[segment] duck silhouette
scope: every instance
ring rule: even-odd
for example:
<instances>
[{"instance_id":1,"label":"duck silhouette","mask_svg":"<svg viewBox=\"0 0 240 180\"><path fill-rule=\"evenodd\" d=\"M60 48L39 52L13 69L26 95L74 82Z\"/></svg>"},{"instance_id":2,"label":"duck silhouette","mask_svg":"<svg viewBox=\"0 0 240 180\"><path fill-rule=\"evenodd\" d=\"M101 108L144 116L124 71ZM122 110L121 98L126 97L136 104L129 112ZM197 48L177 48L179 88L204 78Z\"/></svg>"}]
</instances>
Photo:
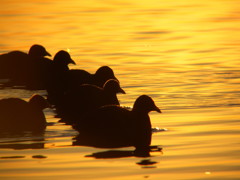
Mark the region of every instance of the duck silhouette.
<instances>
[{"instance_id":1,"label":"duck silhouette","mask_svg":"<svg viewBox=\"0 0 240 180\"><path fill-rule=\"evenodd\" d=\"M119 93L125 94L125 91L121 88L119 83L118 81L114 79L110 79L104 84L103 88L101 88L95 85L85 84L86 85L81 85L67 92L64 97L63 104L59 106L56 107L61 117L62 116L64 120L65 121L71 124L75 120L79 119L82 115L88 112L90 112L102 106L107 105L118 105L120 104L118 100L117 95Z\"/></svg>"},{"instance_id":2,"label":"duck silhouette","mask_svg":"<svg viewBox=\"0 0 240 180\"><path fill-rule=\"evenodd\" d=\"M162 148L156 146L152 146L149 148L149 152L146 151L138 152L130 150L112 150L97 152L87 155L84 156L86 157L90 157L98 159L107 159L131 157L151 157L150 152L161 152ZM97 144L92 144L88 142L84 141L84 139L82 139L78 141L74 141L73 144L75 146L91 146L99 148L106 148L101 146L101 142L97 142ZM151 165L156 163L158 162L150 161L149 159L145 160L147 159L141 161L136 163L136 164L141 165ZM84 143L81 142L83 141Z\"/></svg>"},{"instance_id":3,"label":"duck silhouette","mask_svg":"<svg viewBox=\"0 0 240 180\"><path fill-rule=\"evenodd\" d=\"M0 130L6 132L10 131L11 132L29 131L40 132L44 130L46 126L46 121L45 116L42 110L48 107L48 103L47 102L42 96L36 94L32 96L28 102L22 99L16 98L11 98L1 99L0 102Z\"/></svg>"},{"instance_id":4,"label":"duck silhouette","mask_svg":"<svg viewBox=\"0 0 240 180\"><path fill-rule=\"evenodd\" d=\"M46 84L46 89L48 93L48 99L50 103L54 105L60 103L59 101L65 93L68 88L68 75L69 69L68 65L71 64L77 64L72 59L70 55L67 51L62 50L55 54L53 61L48 69L48 73L46 73L47 77L46 78L47 86Z\"/></svg>"},{"instance_id":5,"label":"duck silhouette","mask_svg":"<svg viewBox=\"0 0 240 180\"><path fill-rule=\"evenodd\" d=\"M115 76L113 70L108 66L103 66L101 67L97 70L93 76L91 82L92 80L91 84L94 84L100 87L104 87L103 86L107 80L112 79L114 79L118 81L118 80Z\"/></svg>"},{"instance_id":6,"label":"duck silhouette","mask_svg":"<svg viewBox=\"0 0 240 180\"><path fill-rule=\"evenodd\" d=\"M77 69L73 69L69 70L70 69L65 69L64 73L54 73L56 74L50 77L53 77L50 86L47 88L48 94L48 99L51 104L56 105L62 104L63 97L66 93L68 91L73 91L81 85L86 84L90 84L95 85L102 88L105 82L110 79L114 79L118 81L118 80L115 76L113 71L110 67L106 66L102 66L97 70L95 74L91 74L88 72L84 70ZM55 75L58 74L57 76Z\"/></svg>"},{"instance_id":7,"label":"duck silhouette","mask_svg":"<svg viewBox=\"0 0 240 180\"><path fill-rule=\"evenodd\" d=\"M55 83L64 78L65 74L69 69L67 64L75 64L75 63L71 58L68 52L62 50L58 52L57 52L53 59L54 60L51 60L47 58L42 58L38 61L35 61L33 66L32 67L32 72L28 75L30 76L26 84L26 88L29 89L33 90L46 89L51 83Z\"/></svg>"},{"instance_id":8,"label":"duck silhouette","mask_svg":"<svg viewBox=\"0 0 240 180\"><path fill-rule=\"evenodd\" d=\"M34 57L41 57L50 56L52 55L48 52L46 50L42 45L35 44L31 46L29 50L28 55Z\"/></svg>"},{"instance_id":9,"label":"duck silhouette","mask_svg":"<svg viewBox=\"0 0 240 180\"><path fill-rule=\"evenodd\" d=\"M79 131L79 139L81 142L81 136L90 141L100 142L107 147L115 147L132 146L136 147L136 152L144 150L148 151L151 143L151 138L152 134L150 118L148 114L150 111L154 111L161 112L159 108L155 104L151 97L146 95L142 95L137 98L133 106L133 110L129 110L119 106L115 105L103 106L94 111L89 113L82 117L80 121L73 125L73 128Z\"/></svg>"},{"instance_id":10,"label":"duck silhouette","mask_svg":"<svg viewBox=\"0 0 240 180\"><path fill-rule=\"evenodd\" d=\"M51 56L42 45L41 45L36 44L31 46L29 51L28 54L24 52L20 51L12 51L8 53L2 54L0 56L0 79L7 79L10 81L4 85L8 86L21 85L25 85L26 81L27 78L28 80L29 75L32 70L34 63L45 56Z\"/></svg>"},{"instance_id":11,"label":"duck silhouette","mask_svg":"<svg viewBox=\"0 0 240 180\"><path fill-rule=\"evenodd\" d=\"M97 71L93 74L90 73L84 70L77 69L73 69L68 72L68 84L69 88L74 88L80 84L91 84L95 85L99 87L103 87L103 86L107 80L112 79L118 80L115 76L113 70L108 66L101 66L101 67L97 69Z\"/></svg>"},{"instance_id":12,"label":"duck silhouette","mask_svg":"<svg viewBox=\"0 0 240 180\"><path fill-rule=\"evenodd\" d=\"M67 51L61 50L54 56L53 63L53 70L57 71L59 72L60 70L60 73L68 71L69 69L68 65L71 64L77 64L72 59L70 55Z\"/></svg>"}]
</instances>

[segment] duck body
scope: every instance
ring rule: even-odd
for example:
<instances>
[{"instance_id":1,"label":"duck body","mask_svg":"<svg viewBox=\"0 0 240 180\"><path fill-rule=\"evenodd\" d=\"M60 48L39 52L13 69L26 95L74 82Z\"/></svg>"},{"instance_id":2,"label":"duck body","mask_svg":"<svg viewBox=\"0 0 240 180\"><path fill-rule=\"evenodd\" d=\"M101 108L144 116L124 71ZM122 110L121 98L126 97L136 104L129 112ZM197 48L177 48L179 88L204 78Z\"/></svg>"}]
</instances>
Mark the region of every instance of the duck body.
<instances>
[{"instance_id":1,"label":"duck body","mask_svg":"<svg viewBox=\"0 0 240 180\"><path fill-rule=\"evenodd\" d=\"M61 50L55 55L52 63L49 69L48 77L46 81L46 89L48 93L48 99L51 104L56 105L54 104L59 104L62 97L66 91L67 87L68 77L67 79L69 69L68 65L71 64L76 64L71 58L69 53L65 51Z\"/></svg>"},{"instance_id":2,"label":"duck body","mask_svg":"<svg viewBox=\"0 0 240 180\"><path fill-rule=\"evenodd\" d=\"M135 101L133 109L131 111L122 107L114 105L105 106L101 107L90 113L86 114L83 119L73 126L75 129L79 131L79 139L81 142L81 136L84 137L88 137L89 142L96 143L100 143L106 147L114 147L133 146L137 149L146 149L150 146L151 142L151 125L150 118L148 113L153 110L158 112L162 112L156 106L152 100L149 96L145 95L141 96ZM83 139L87 138L82 138Z\"/></svg>"},{"instance_id":3,"label":"duck body","mask_svg":"<svg viewBox=\"0 0 240 180\"><path fill-rule=\"evenodd\" d=\"M99 86L89 84L81 85L75 88L68 91L64 97L63 105L59 107L60 109L60 115L63 111L62 115L65 120L69 122L73 122L78 119L80 119L82 115L88 112L90 112L102 106L107 105L119 105L119 102L116 94L121 93L125 94L125 91L120 87L119 82L113 79L111 79L106 82L103 88L97 87Z\"/></svg>"},{"instance_id":4,"label":"duck body","mask_svg":"<svg viewBox=\"0 0 240 180\"><path fill-rule=\"evenodd\" d=\"M27 102L18 98L11 98L1 99L0 102L0 124L1 122L0 130L8 132L9 131L13 132L26 131L39 131L39 132L44 130L46 126L46 120L43 111L43 109L47 107L47 103L43 97L39 95L35 95L30 98L29 102Z\"/></svg>"},{"instance_id":5,"label":"duck body","mask_svg":"<svg viewBox=\"0 0 240 180\"><path fill-rule=\"evenodd\" d=\"M50 55L43 46L39 45L32 45L30 49L28 54L24 52L18 51L14 51L0 55L0 79L8 79L9 81L4 85L9 86L22 86L26 85L26 82L28 82L29 78L33 76L32 72L34 72L36 65L34 64L46 56L50 56Z\"/></svg>"},{"instance_id":6,"label":"duck body","mask_svg":"<svg viewBox=\"0 0 240 180\"><path fill-rule=\"evenodd\" d=\"M92 74L91 74L88 72L84 70L80 69L72 69L68 71L67 76L67 83L68 89L75 89L73 88L80 86L78 85L87 84L93 84L91 83L92 81Z\"/></svg>"},{"instance_id":7,"label":"duck body","mask_svg":"<svg viewBox=\"0 0 240 180\"><path fill-rule=\"evenodd\" d=\"M25 83L24 84L25 88L29 90L45 90L47 86L48 79L51 73L53 61L51 59L45 58L44 57L42 58L35 59L35 61L31 63L31 69L29 69L28 78L27 78Z\"/></svg>"},{"instance_id":8,"label":"duck body","mask_svg":"<svg viewBox=\"0 0 240 180\"><path fill-rule=\"evenodd\" d=\"M35 59L34 67L32 73L32 77L30 81L29 80L27 86L26 84L27 89L35 90L38 89L45 89L49 88L49 89L53 88L63 89L63 85L66 80L66 75L69 70L68 64L75 64L75 63L71 58L68 52L62 50L58 52L57 52L53 59L54 60L51 60L47 58L42 58L37 61Z\"/></svg>"},{"instance_id":9,"label":"duck body","mask_svg":"<svg viewBox=\"0 0 240 180\"><path fill-rule=\"evenodd\" d=\"M7 84L4 84L7 86L22 85L24 84L24 80L28 79L27 78L28 73L31 68L31 57L27 54L23 52L19 51L11 51L13 52L8 52L10 53L0 55L0 79L6 79L8 80Z\"/></svg>"},{"instance_id":10,"label":"duck body","mask_svg":"<svg viewBox=\"0 0 240 180\"><path fill-rule=\"evenodd\" d=\"M64 102L65 95L70 93L68 92L71 92L76 93L76 97L78 93L79 94L76 89L79 89L79 86L87 84L97 86L101 88L103 88L104 84L107 80L112 79L114 79L118 81L116 77L114 75L113 71L110 67L106 66L102 66L97 70L95 74L91 74L88 72L84 70L76 69L65 69L65 71L61 71L61 73L58 69L57 71L54 70L51 76L52 77L48 87L47 88L48 94L48 98L49 102L55 106L56 106L60 107Z\"/></svg>"},{"instance_id":11,"label":"duck body","mask_svg":"<svg viewBox=\"0 0 240 180\"><path fill-rule=\"evenodd\" d=\"M19 51L13 51L8 53L2 54L0 56L0 67L1 69L0 74L0 78L3 79L7 79L12 78L14 74L17 70L19 66L22 62L23 64L27 63L28 59L28 55L26 53Z\"/></svg>"},{"instance_id":12,"label":"duck body","mask_svg":"<svg viewBox=\"0 0 240 180\"><path fill-rule=\"evenodd\" d=\"M101 67L97 69L97 71L93 74L90 73L84 70L77 69L73 69L68 72L68 86L71 88L84 84L90 84L95 85L99 87L103 87L107 80L112 79L118 80L115 76L113 70L108 66L101 66Z\"/></svg>"},{"instance_id":13,"label":"duck body","mask_svg":"<svg viewBox=\"0 0 240 180\"><path fill-rule=\"evenodd\" d=\"M144 116L128 110L119 106L110 105L110 106L101 107L90 114L85 119L81 120L79 124L75 127L80 133L79 138L80 140L81 136L88 137L90 142L96 143L100 143L104 147L114 148L115 147L136 146L134 147L146 146L150 145L151 139L151 124L148 115L144 114ZM138 126L136 129L136 124Z\"/></svg>"}]
</instances>

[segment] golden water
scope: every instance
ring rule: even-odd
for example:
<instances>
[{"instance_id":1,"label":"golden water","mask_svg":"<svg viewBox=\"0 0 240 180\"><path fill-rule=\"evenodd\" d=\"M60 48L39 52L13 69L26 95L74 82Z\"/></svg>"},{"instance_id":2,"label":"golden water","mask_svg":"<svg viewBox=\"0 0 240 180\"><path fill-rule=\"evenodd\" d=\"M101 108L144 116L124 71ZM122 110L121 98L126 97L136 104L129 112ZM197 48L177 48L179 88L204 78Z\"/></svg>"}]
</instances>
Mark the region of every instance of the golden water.
<instances>
[{"instance_id":1,"label":"golden water","mask_svg":"<svg viewBox=\"0 0 240 180\"><path fill-rule=\"evenodd\" d=\"M93 73L100 65L108 65L112 67L127 94L118 96L122 105L130 107L139 95L146 94L151 96L162 110L163 114L150 113L153 127L167 128L168 131L153 134L152 145L158 145L163 148L162 153L154 152L150 158L125 157L119 158L96 159L85 155L110 150L87 147L72 146L72 139L77 133L69 127L58 123L51 110L44 111L48 121L53 123L47 127L45 134L40 137L25 136L21 137L6 137L0 139L0 179L15 179L19 180L34 179L120 179L149 179L153 180L164 179L178 179L217 180L221 179L236 180L240 178L240 112L240 20L240 0L204 0L200 1L178 0L91 0L85 1L71 0L67 1L57 0L44 1L40 0L2 0L0 12L0 54L13 50L27 51L32 44L42 44L53 55L60 50L68 50L78 65L69 67L88 70ZM9 97L19 97L27 100L35 91L31 91L12 89L1 89L0 98ZM146 159L157 163L145 166L136 164ZM133 150L133 148L120 148L116 150ZM35 155L39 155L46 158L34 158ZM44 90L36 93L45 94Z\"/></svg>"}]
</instances>

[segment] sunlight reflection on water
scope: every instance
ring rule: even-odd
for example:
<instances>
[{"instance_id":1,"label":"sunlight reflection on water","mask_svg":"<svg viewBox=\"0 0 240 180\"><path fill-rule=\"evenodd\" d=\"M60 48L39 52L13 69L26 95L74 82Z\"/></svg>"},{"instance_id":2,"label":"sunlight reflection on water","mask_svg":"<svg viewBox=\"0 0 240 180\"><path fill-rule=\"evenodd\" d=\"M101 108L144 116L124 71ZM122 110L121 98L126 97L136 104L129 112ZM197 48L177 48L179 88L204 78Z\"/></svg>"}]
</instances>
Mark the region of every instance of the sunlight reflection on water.
<instances>
[{"instance_id":1,"label":"sunlight reflection on water","mask_svg":"<svg viewBox=\"0 0 240 180\"><path fill-rule=\"evenodd\" d=\"M118 95L121 105L131 107L136 98L142 94L149 94L164 113L150 113L153 127L165 128L169 130L153 134L152 145L163 145L163 153L154 153L149 162L157 162L153 168L142 168L140 172L137 163L146 161L140 158L96 159L84 156L104 151L104 149L72 146L72 139L77 133L69 127L58 123L50 109L45 112L48 122L52 123L42 137L0 138L0 146L1 157L13 157L0 159L0 163L4 163L0 177L6 179L46 179L50 176L54 179L78 178L91 179L95 178L104 179L137 179L149 178L156 179L235 179L239 178L239 129L240 85L239 36L240 4L238 0L186 1L160 1L156 0L144 1L117 1L113 0L107 1L90 0L81 2L76 0L66 1L52 0L47 2L27 0L20 2L15 0L1 2L0 22L2 25L0 31L1 38L0 47L0 54L14 50L22 50L26 52L32 44L43 44L52 55L62 49L69 51L77 65L70 65L71 69L84 69L94 74L99 66L108 65L112 67L127 95ZM45 95L44 91L30 91L14 89L0 89L0 98L13 97L19 97L26 100L34 93ZM41 159L33 159L34 154L48 157ZM22 148L21 152L12 150L17 148ZM124 153L128 153L131 149L127 148Z\"/></svg>"}]
</instances>

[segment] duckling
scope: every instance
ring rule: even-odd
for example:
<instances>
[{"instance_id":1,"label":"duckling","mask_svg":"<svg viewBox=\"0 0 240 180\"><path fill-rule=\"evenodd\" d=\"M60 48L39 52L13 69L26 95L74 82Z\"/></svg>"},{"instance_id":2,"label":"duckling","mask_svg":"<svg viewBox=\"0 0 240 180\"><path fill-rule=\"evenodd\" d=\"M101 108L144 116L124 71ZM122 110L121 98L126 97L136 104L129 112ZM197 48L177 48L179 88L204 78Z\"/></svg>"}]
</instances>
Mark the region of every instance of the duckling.
<instances>
[{"instance_id":1,"label":"duckling","mask_svg":"<svg viewBox=\"0 0 240 180\"><path fill-rule=\"evenodd\" d=\"M73 121L77 119L83 115L85 113L90 112L102 106L107 105L117 105L121 104L119 102L116 94L119 93L125 94L125 92L120 86L118 81L114 79L110 79L104 84L103 88L101 88L95 85L85 84L86 85L81 85L75 88L68 91L64 97L63 104L61 105L56 107L58 111L63 117L67 122L71 122L70 118Z\"/></svg>"},{"instance_id":2,"label":"duckling","mask_svg":"<svg viewBox=\"0 0 240 180\"><path fill-rule=\"evenodd\" d=\"M43 46L36 44L31 46L29 51L28 54L21 51L11 51L11 52L0 55L0 79L8 79L9 81L4 85L8 86L21 85L25 85L25 82L28 78L32 70L34 63L40 60L46 56L51 56L46 50Z\"/></svg>"},{"instance_id":3,"label":"duckling","mask_svg":"<svg viewBox=\"0 0 240 180\"><path fill-rule=\"evenodd\" d=\"M112 79L118 80L115 76L113 70L108 66L100 66L102 67L98 68L94 75L84 70L77 69L73 69L68 72L68 87L70 88L74 88L74 87L79 85L80 84L92 84L101 87L105 84L107 80Z\"/></svg>"},{"instance_id":4,"label":"duckling","mask_svg":"<svg viewBox=\"0 0 240 180\"><path fill-rule=\"evenodd\" d=\"M97 70L95 74L91 74L88 72L84 70L74 69L64 71L67 73L61 73L63 77L59 78L59 74L58 76L55 75L50 85L47 89L48 93L48 101L54 105L57 105L62 104L63 96L68 92L66 91L71 91L75 89L78 89L79 85L88 84L96 85L97 86L101 88L103 88L104 83L108 80L110 79L114 79L118 81L118 80L114 75L113 71L110 67L106 66L102 66Z\"/></svg>"},{"instance_id":5,"label":"duckling","mask_svg":"<svg viewBox=\"0 0 240 180\"><path fill-rule=\"evenodd\" d=\"M77 64L72 59L70 55L67 51L61 50L55 55L52 63L47 74L46 82L47 81L46 89L48 93L48 101L52 104L54 105L59 103L59 101L67 90L67 86L68 76L67 76L69 69L68 65L71 64Z\"/></svg>"},{"instance_id":6,"label":"duckling","mask_svg":"<svg viewBox=\"0 0 240 180\"><path fill-rule=\"evenodd\" d=\"M100 87L104 87L103 86L107 80L112 79L114 79L118 81L118 80L115 76L113 70L108 66L103 66L99 68L95 73L92 78L92 80L91 84L94 84Z\"/></svg>"},{"instance_id":7,"label":"duckling","mask_svg":"<svg viewBox=\"0 0 240 180\"><path fill-rule=\"evenodd\" d=\"M47 58L43 58L38 61L35 61L35 62L32 68L32 72L29 74L29 78L26 82L26 88L32 90L38 90L40 89L45 90L49 84L51 88L53 82L54 83L59 81L59 80L63 81L61 80L66 77L63 76L67 76L64 74L69 70L68 65L69 63L75 64L75 63L71 58L68 52L62 50L55 54L53 61Z\"/></svg>"},{"instance_id":8,"label":"duckling","mask_svg":"<svg viewBox=\"0 0 240 180\"><path fill-rule=\"evenodd\" d=\"M69 69L68 65L70 64L74 64L74 65L76 64L74 60L73 61L70 55L67 51L61 50L54 56L53 62L54 66L55 67L53 67L55 71L59 71L64 72L69 70Z\"/></svg>"},{"instance_id":9,"label":"duckling","mask_svg":"<svg viewBox=\"0 0 240 180\"><path fill-rule=\"evenodd\" d=\"M151 138L152 134L150 118L148 114L151 111L156 111L161 114L161 111L155 104L151 97L146 95L142 95L137 98L133 106L133 109L131 110L115 105L111 105L105 106L99 108L94 111L87 114L79 121L72 127L79 131L80 140L81 140L81 136L86 137L91 141L99 142L103 145L111 147L115 147L132 146L136 147L136 151L148 150L151 143Z\"/></svg>"},{"instance_id":10,"label":"duckling","mask_svg":"<svg viewBox=\"0 0 240 180\"><path fill-rule=\"evenodd\" d=\"M11 98L1 99L0 102L0 130L6 132L11 131L9 132L29 131L40 132L44 130L46 126L46 121L45 116L42 110L48 107L48 103L47 102L42 96L35 94L30 98L28 102L22 99L16 98Z\"/></svg>"},{"instance_id":11,"label":"duckling","mask_svg":"<svg viewBox=\"0 0 240 180\"><path fill-rule=\"evenodd\" d=\"M46 50L42 45L35 44L31 46L29 50L28 54L33 57L39 57L50 56L52 55L48 52Z\"/></svg>"}]
</instances>

